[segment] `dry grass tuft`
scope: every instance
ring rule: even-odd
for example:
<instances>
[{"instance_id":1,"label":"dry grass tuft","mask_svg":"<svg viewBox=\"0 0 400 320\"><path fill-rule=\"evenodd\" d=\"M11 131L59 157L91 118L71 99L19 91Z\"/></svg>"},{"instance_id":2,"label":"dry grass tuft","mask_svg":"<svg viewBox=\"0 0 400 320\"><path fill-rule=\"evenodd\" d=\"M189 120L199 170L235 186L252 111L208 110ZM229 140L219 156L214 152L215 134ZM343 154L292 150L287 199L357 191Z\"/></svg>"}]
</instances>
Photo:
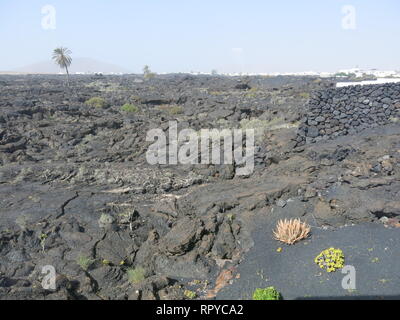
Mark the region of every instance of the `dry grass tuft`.
<instances>
[{"instance_id":1,"label":"dry grass tuft","mask_svg":"<svg viewBox=\"0 0 400 320\"><path fill-rule=\"evenodd\" d=\"M290 245L308 237L310 232L310 226L305 223L300 221L300 219L288 219L290 220L284 219L286 220L279 220L277 224L276 230L274 232L274 238L279 241L283 242Z\"/></svg>"}]
</instances>

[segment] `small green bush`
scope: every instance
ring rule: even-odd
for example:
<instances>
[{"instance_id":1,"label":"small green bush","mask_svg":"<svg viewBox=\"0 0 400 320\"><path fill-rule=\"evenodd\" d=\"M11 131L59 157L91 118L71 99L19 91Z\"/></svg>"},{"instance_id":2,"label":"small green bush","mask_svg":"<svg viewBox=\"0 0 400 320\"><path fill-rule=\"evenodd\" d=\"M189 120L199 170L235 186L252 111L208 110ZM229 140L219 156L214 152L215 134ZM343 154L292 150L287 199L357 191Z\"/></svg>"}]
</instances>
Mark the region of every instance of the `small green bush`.
<instances>
[{"instance_id":1,"label":"small green bush","mask_svg":"<svg viewBox=\"0 0 400 320\"><path fill-rule=\"evenodd\" d=\"M174 106L169 109L169 113L172 115L176 115L184 113L183 112L183 108L180 106Z\"/></svg>"},{"instance_id":2,"label":"small green bush","mask_svg":"<svg viewBox=\"0 0 400 320\"><path fill-rule=\"evenodd\" d=\"M303 92L299 93L299 95L301 98L308 99L310 98L310 93L308 92Z\"/></svg>"},{"instance_id":3,"label":"small green bush","mask_svg":"<svg viewBox=\"0 0 400 320\"><path fill-rule=\"evenodd\" d=\"M273 287L268 287L264 289L257 288L254 292L253 295L253 300L281 300L282 298L281 294Z\"/></svg>"},{"instance_id":4,"label":"small green bush","mask_svg":"<svg viewBox=\"0 0 400 320\"><path fill-rule=\"evenodd\" d=\"M171 105L166 104L158 106L158 109L161 111L169 113L171 115L175 115L182 114L183 112L183 107L179 105Z\"/></svg>"},{"instance_id":5,"label":"small green bush","mask_svg":"<svg viewBox=\"0 0 400 320\"><path fill-rule=\"evenodd\" d=\"M188 299L195 299L197 296L196 292L190 290L186 290L185 289L184 294Z\"/></svg>"},{"instance_id":6,"label":"small green bush","mask_svg":"<svg viewBox=\"0 0 400 320\"><path fill-rule=\"evenodd\" d=\"M135 267L137 268L132 268L127 270L127 272L128 278L131 283L136 284L142 282L146 277L146 272L144 268L140 267Z\"/></svg>"},{"instance_id":7,"label":"small green bush","mask_svg":"<svg viewBox=\"0 0 400 320\"><path fill-rule=\"evenodd\" d=\"M102 98L100 97L93 97L89 99L84 103L87 105L93 107L99 108L103 108L107 106L107 102Z\"/></svg>"},{"instance_id":8,"label":"small green bush","mask_svg":"<svg viewBox=\"0 0 400 320\"><path fill-rule=\"evenodd\" d=\"M144 79L148 80L151 79L155 78L156 74L152 72L151 72L149 73L148 73L144 75Z\"/></svg>"},{"instance_id":9,"label":"small green bush","mask_svg":"<svg viewBox=\"0 0 400 320\"><path fill-rule=\"evenodd\" d=\"M246 97L251 98L253 98L257 96L260 90L258 88L254 87L250 89L249 89L246 94Z\"/></svg>"},{"instance_id":10,"label":"small green bush","mask_svg":"<svg viewBox=\"0 0 400 320\"><path fill-rule=\"evenodd\" d=\"M121 108L122 111L127 112L131 112L135 113L139 111L139 108L135 105L130 104L126 103L128 104L124 104Z\"/></svg>"},{"instance_id":11,"label":"small green bush","mask_svg":"<svg viewBox=\"0 0 400 320\"><path fill-rule=\"evenodd\" d=\"M77 260L77 264L84 270L87 271L89 268L94 262L94 260L84 256L79 256Z\"/></svg>"},{"instance_id":12,"label":"small green bush","mask_svg":"<svg viewBox=\"0 0 400 320\"><path fill-rule=\"evenodd\" d=\"M315 259L315 263L319 265L321 269L326 269L328 273L329 272L334 272L338 269L340 269L344 267L344 261L345 259L343 251L340 249L336 249L332 247L322 251Z\"/></svg>"}]
</instances>

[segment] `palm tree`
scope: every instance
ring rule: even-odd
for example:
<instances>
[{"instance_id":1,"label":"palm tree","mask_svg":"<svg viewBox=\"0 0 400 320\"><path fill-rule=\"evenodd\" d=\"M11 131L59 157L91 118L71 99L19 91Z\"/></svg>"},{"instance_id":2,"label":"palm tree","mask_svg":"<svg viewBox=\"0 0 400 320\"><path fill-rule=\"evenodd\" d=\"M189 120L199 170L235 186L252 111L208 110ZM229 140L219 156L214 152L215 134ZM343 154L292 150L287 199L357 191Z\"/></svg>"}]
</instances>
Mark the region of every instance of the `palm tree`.
<instances>
[{"instance_id":1,"label":"palm tree","mask_svg":"<svg viewBox=\"0 0 400 320\"><path fill-rule=\"evenodd\" d=\"M73 53L67 48L63 47L59 47L55 49L54 49L52 57L53 61L62 68L66 69L67 77L67 83L69 87L69 74L68 67L71 65L72 59L69 54Z\"/></svg>"},{"instance_id":2,"label":"palm tree","mask_svg":"<svg viewBox=\"0 0 400 320\"><path fill-rule=\"evenodd\" d=\"M147 65L145 65L143 69L144 79L147 80L155 77L155 73L151 72L150 67Z\"/></svg>"},{"instance_id":3,"label":"palm tree","mask_svg":"<svg viewBox=\"0 0 400 320\"><path fill-rule=\"evenodd\" d=\"M145 75L151 72L150 69L151 68L147 65L146 64L143 68L143 72Z\"/></svg>"}]
</instances>

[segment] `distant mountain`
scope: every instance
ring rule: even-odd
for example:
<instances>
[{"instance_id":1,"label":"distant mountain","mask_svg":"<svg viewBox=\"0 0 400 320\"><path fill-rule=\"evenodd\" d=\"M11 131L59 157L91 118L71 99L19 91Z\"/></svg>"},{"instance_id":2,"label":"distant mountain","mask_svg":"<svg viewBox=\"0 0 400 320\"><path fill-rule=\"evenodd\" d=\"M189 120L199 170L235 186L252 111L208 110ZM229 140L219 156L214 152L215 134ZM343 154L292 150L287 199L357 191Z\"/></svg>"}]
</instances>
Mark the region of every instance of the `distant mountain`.
<instances>
[{"instance_id":1,"label":"distant mountain","mask_svg":"<svg viewBox=\"0 0 400 320\"><path fill-rule=\"evenodd\" d=\"M130 73L130 71L122 67L112 64L100 61L90 58L74 58L71 65L69 69L70 74L81 73ZM20 73L46 73L55 74L66 71L60 69L52 60L48 60L26 66L12 70L13 72Z\"/></svg>"}]
</instances>

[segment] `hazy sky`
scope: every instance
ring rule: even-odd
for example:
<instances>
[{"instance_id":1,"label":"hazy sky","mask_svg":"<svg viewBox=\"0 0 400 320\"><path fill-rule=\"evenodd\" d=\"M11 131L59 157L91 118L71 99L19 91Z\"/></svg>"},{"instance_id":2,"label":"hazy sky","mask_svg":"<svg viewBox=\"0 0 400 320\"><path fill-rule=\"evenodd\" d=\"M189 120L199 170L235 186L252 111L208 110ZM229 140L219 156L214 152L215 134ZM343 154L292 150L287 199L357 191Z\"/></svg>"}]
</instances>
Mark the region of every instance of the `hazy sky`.
<instances>
[{"instance_id":1,"label":"hazy sky","mask_svg":"<svg viewBox=\"0 0 400 320\"><path fill-rule=\"evenodd\" d=\"M400 70L400 0L394 0L253 0L104 0L0 0L0 70L8 70L50 58L52 49L61 45L71 49L74 57L89 57L122 66L134 72L140 72L144 64L148 64L154 72L165 72L209 71L216 69L221 72L268 72L331 71L358 66L364 68L378 68L384 70ZM55 29L47 29L52 26L48 10L43 14L42 9L46 4L55 8ZM350 11L342 11L344 5L354 6L355 16Z\"/></svg>"}]
</instances>

